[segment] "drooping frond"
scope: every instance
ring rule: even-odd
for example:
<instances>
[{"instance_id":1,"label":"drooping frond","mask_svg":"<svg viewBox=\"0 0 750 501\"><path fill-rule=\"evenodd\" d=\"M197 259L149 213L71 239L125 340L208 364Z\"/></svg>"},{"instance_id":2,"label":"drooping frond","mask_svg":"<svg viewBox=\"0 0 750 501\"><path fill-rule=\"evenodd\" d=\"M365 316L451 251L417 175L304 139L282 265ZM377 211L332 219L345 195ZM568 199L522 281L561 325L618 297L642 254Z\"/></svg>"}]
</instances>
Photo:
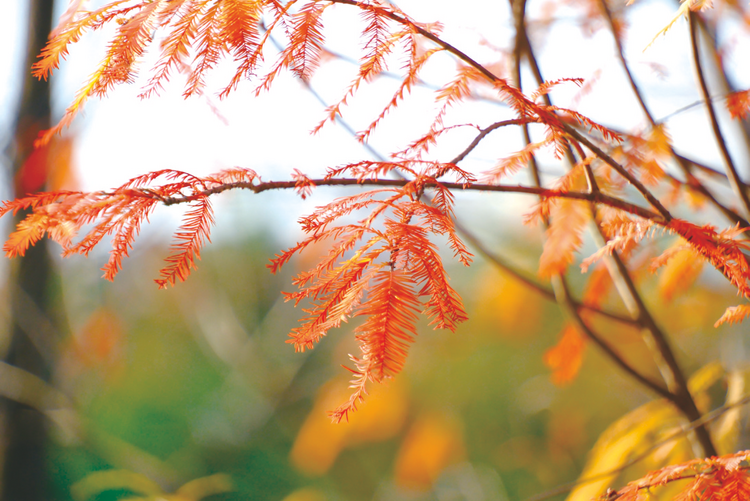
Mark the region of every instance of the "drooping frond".
<instances>
[{"instance_id":1,"label":"drooping frond","mask_svg":"<svg viewBox=\"0 0 750 501\"><path fill-rule=\"evenodd\" d=\"M551 223L546 232L546 238L543 251L540 260L538 273L542 277L548 278L565 272L568 267L574 260L574 255L583 243L582 233L586 224L591 218L590 208L584 203L567 199L558 201L552 206L551 215Z\"/></svg>"},{"instance_id":2,"label":"drooping frond","mask_svg":"<svg viewBox=\"0 0 750 501\"><path fill-rule=\"evenodd\" d=\"M680 219L674 218L667 226L668 230L678 234L687 241L691 248L709 262L731 282L745 298L750 298L750 264L745 253L750 250L750 244L747 240L734 238L745 233L739 227L719 232L711 225L699 226Z\"/></svg>"},{"instance_id":3,"label":"drooping frond","mask_svg":"<svg viewBox=\"0 0 750 501\"><path fill-rule=\"evenodd\" d=\"M427 237L427 231L420 226L388 221L388 233L397 238L401 245L399 249L399 258L404 260L406 268L411 274L415 282L422 285L419 296L428 296L423 313L431 320L430 325L435 325L436 329L448 329L455 332L457 325L468 318L459 295L448 283L448 277L443 266L436 247Z\"/></svg>"},{"instance_id":4,"label":"drooping frond","mask_svg":"<svg viewBox=\"0 0 750 501\"><path fill-rule=\"evenodd\" d=\"M606 299L607 295L612 289L614 284L608 269L600 262L595 266L594 270L590 271L588 279L582 295L582 302L587 305L596 306L603 304Z\"/></svg>"},{"instance_id":5,"label":"drooping frond","mask_svg":"<svg viewBox=\"0 0 750 501\"><path fill-rule=\"evenodd\" d=\"M289 42L282 51L274 67L263 79L257 90L268 90L278 74L285 69L291 69L300 79L308 81L319 64L320 55L323 49L324 38L322 32L322 15L328 4L324 5L319 1L314 0L303 6L301 10L293 16L290 27Z\"/></svg>"},{"instance_id":6,"label":"drooping frond","mask_svg":"<svg viewBox=\"0 0 750 501\"><path fill-rule=\"evenodd\" d=\"M86 12L81 12L81 2L71 4L70 8L62 17L59 24L52 33L50 41L42 51L37 62L32 67L33 76L47 80L53 70L58 68L61 60L68 55L69 46L79 41L84 31L88 29L96 29L105 23L125 14L139 6L132 6L128 8L120 8L120 6L132 0L116 0L94 11Z\"/></svg>"},{"instance_id":7,"label":"drooping frond","mask_svg":"<svg viewBox=\"0 0 750 501\"><path fill-rule=\"evenodd\" d=\"M723 324L727 323L731 324L737 322L737 323L741 322L750 315L750 305L744 304L743 305L733 306L726 309L724 313L714 325L714 327L718 327Z\"/></svg>"},{"instance_id":8,"label":"drooping frond","mask_svg":"<svg viewBox=\"0 0 750 501\"><path fill-rule=\"evenodd\" d=\"M5 203L0 210L0 217L8 212L31 211L10 236L4 247L6 254L11 257L22 254L45 234L63 247L63 257L77 254L88 255L106 236L112 236L110 258L103 268L105 278L112 281L122 267L122 259L127 257L141 228L158 204L169 204L173 196L192 205L186 214L184 223L175 234L177 241L157 282L160 287L174 284L177 279L184 280L194 266L201 247L209 238L209 230L213 220L208 197L214 188L220 191L240 186L248 187L258 177L252 170L237 168L201 178L182 172L171 170L158 171L134 178L112 191L90 193L67 191L40 193ZM81 229L91 225L83 237L74 241Z\"/></svg>"},{"instance_id":9,"label":"drooping frond","mask_svg":"<svg viewBox=\"0 0 750 501\"><path fill-rule=\"evenodd\" d=\"M357 134L357 138L362 142L366 142L369 137L375 130L380 123L388 114L392 110L398 105L411 90L418 81L418 76L421 70L430 58L437 53L442 51L441 47L428 50L421 55L417 55L417 44L414 32L410 29L405 29L396 34L403 39L408 46L408 62L405 66L406 75L388 103L382 110L376 119L373 120L367 128Z\"/></svg>"},{"instance_id":10,"label":"drooping frond","mask_svg":"<svg viewBox=\"0 0 750 501\"><path fill-rule=\"evenodd\" d=\"M292 34L290 42L291 69L303 80L308 80L312 75L318 64L324 41L322 33L322 23L321 19L325 6L318 2L311 2L301 9L300 13L295 16L292 23Z\"/></svg>"},{"instance_id":11,"label":"drooping frond","mask_svg":"<svg viewBox=\"0 0 750 501\"><path fill-rule=\"evenodd\" d=\"M444 119L449 109L464 100L471 95L471 83L484 82L485 78L475 67L461 65L458 69L457 74L454 79L436 92L435 102L439 107L438 111L427 133L419 140L414 142L406 151L417 156L428 152L429 148L436 143L436 137L441 130L444 130Z\"/></svg>"},{"instance_id":12,"label":"drooping frond","mask_svg":"<svg viewBox=\"0 0 750 501\"><path fill-rule=\"evenodd\" d=\"M472 261L472 254L464 244L459 237L453 222L453 197L452 193L441 185L437 185L432 201L432 203L436 210L425 209L425 219L429 221L433 232L437 234L446 235L448 239L450 248L454 251L454 255L460 262L466 266L470 265Z\"/></svg>"},{"instance_id":13,"label":"drooping frond","mask_svg":"<svg viewBox=\"0 0 750 501\"><path fill-rule=\"evenodd\" d=\"M210 227L213 223L212 208L207 196L202 196L196 200L186 214L184 222L175 235L177 243L173 245L171 255L166 258L168 266L160 271L160 278L155 281L161 289L170 285L174 286L176 280L185 281L192 269L196 269L195 258L200 259L200 249L205 242L210 240Z\"/></svg>"},{"instance_id":14,"label":"drooping frond","mask_svg":"<svg viewBox=\"0 0 750 501\"><path fill-rule=\"evenodd\" d=\"M635 177L639 179L647 186L655 186L666 179L667 175L660 163L671 156L671 139L663 123L652 127L644 134L632 134L624 135L622 143L611 150L611 156L623 165L625 169Z\"/></svg>"},{"instance_id":15,"label":"drooping frond","mask_svg":"<svg viewBox=\"0 0 750 501\"><path fill-rule=\"evenodd\" d=\"M368 319L355 330L362 354L361 357L351 357L357 368L351 371L356 375L350 387L355 390L350 399L329 414L336 423L347 418L349 412L356 410L356 405L364 400L367 381L380 382L401 372L408 352L409 344L413 342L416 335L416 323L419 304L410 275L404 271L392 269L380 269L372 276L366 303L361 304L357 316L364 316Z\"/></svg>"},{"instance_id":16,"label":"drooping frond","mask_svg":"<svg viewBox=\"0 0 750 501\"><path fill-rule=\"evenodd\" d=\"M706 260L687 244L678 242L652 261L650 268L654 273L658 268L662 268L659 278L658 287L663 298L667 301L672 300L678 292L686 290L695 282L703 269Z\"/></svg>"},{"instance_id":17,"label":"drooping frond","mask_svg":"<svg viewBox=\"0 0 750 501\"><path fill-rule=\"evenodd\" d=\"M353 315L366 317L364 325L357 330L363 353L361 358L353 357L356 366L352 397L332 413L334 420L345 419L365 397L367 381L379 381L400 371L405 359L407 343L411 341L419 305L423 304L423 313L439 328L455 329L467 317L460 297L450 285L436 246L429 238L430 234L446 236L458 259L466 264L470 263L471 255L456 234L452 219L453 196L431 176L450 173L468 182L474 177L454 165L416 161L403 167L417 177L400 188L376 189L335 200L317 209L299 222L308 237L273 259L269 267L274 273L294 255L321 241L326 241L330 250L311 270L299 274L292 280L298 291L285 293L286 299L299 304L310 302L300 326L292 330L289 341L300 351L312 348L330 329L337 327ZM370 175L389 171L393 166L386 162L362 162L329 170L327 181L345 173L366 181ZM420 200L428 179L435 193L430 204ZM340 220L362 211L367 215L355 224L341 224Z\"/></svg>"},{"instance_id":18,"label":"drooping frond","mask_svg":"<svg viewBox=\"0 0 750 501\"><path fill-rule=\"evenodd\" d=\"M738 500L750 498L750 477L746 463L750 455L750 451L741 451L736 453L718 457L695 459L681 464L671 465L649 473L640 479L630 483L625 487L617 491L609 492L599 500L603 500L613 497L621 501L636 501L642 499L645 492L675 481L684 480L678 494L674 499L681 501Z\"/></svg>"},{"instance_id":19,"label":"drooping frond","mask_svg":"<svg viewBox=\"0 0 750 501\"><path fill-rule=\"evenodd\" d=\"M362 363L357 367L361 371L366 372L376 380L394 376L401 371L405 362L409 344L413 342L416 331L416 322L420 304L413 288L414 284L409 274L403 270L379 270L372 280L366 303L362 304L357 313L368 320L355 330L362 350Z\"/></svg>"},{"instance_id":20,"label":"drooping frond","mask_svg":"<svg viewBox=\"0 0 750 501\"><path fill-rule=\"evenodd\" d=\"M378 254L377 252L367 256L352 258L338 267L323 273L317 278L316 282L304 291L304 296L298 295L287 295L288 298L295 298L298 302L304 297L309 297L315 304L310 308L304 309L307 316L301 319L302 326L293 329L287 342L293 344L296 351L302 351L313 348L314 344L331 329L339 326L342 321L346 321L355 307L359 305L362 295L368 285L369 277L363 274Z\"/></svg>"},{"instance_id":21,"label":"drooping frond","mask_svg":"<svg viewBox=\"0 0 750 501\"><path fill-rule=\"evenodd\" d=\"M403 30L393 34L390 30L388 20L381 7L373 5L363 5L361 15L366 23L366 27L361 35L364 40L363 49L366 53L361 61L358 74L349 86L340 100L327 108L325 118L313 129L313 133L318 132L327 122L335 120L336 117L341 115L341 109L348 104L349 98L353 96L363 82L371 82L386 69L386 59L406 34Z\"/></svg>"},{"instance_id":22,"label":"drooping frond","mask_svg":"<svg viewBox=\"0 0 750 501\"><path fill-rule=\"evenodd\" d=\"M151 42L151 34L157 13L164 0L159 0L154 2L117 9L112 8L126 2L116 2L93 13L76 22L74 17L47 46L42 52L41 59L34 67L35 75L46 79L50 71L58 66L60 57L66 56L68 45L78 41L84 29L96 29L103 24L116 18L121 19L126 14L131 16L118 27L117 34L110 43L105 57L83 87L78 91L74 100L68 107L59 123L51 129L43 133L38 140L40 144L46 144L52 136L68 126L86 101L93 96L103 96L116 85L132 81L136 59L142 55L147 44Z\"/></svg>"},{"instance_id":23,"label":"drooping frond","mask_svg":"<svg viewBox=\"0 0 750 501\"><path fill-rule=\"evenodd\" d=\"M196 4L193 0L183 0L179 2L172 2L171 6L167 7L161 17L160 24L164 26L170 23L175 16L179 17L172 31L161 44L161 55L155 67L154 72L145 88L141 93L140 97L147 98L157 94L162 87L164 82L169 80L170 73L175 70L179 71L186 62L191 47L194 42L198 32L199 25L198 21L205 1Z\"/></svg>"},{"instance_id":24,"label":"drooping frond","mask_svg":"<svg viewBox=\"0 0 750 501\"><path fill-rule=\"evenodd\" d=\"M537 153L539 149L547 145L548 141L532 142L519 151L504 157L499 161L495 167L483 173L482 181L490 184L497 183L506 179L522 169L527 167L532 157Z\"/></svg>"},{"instance_id":25,"label":"drooping frond","mask_svg":"<svg viewBox=\"0 0 750 501\"><path fill-rule=\"evenodd\" d=\"M543 363L552 370L551 378L553 383L560 386L568 384L574 380L578 373L582 364L585 346L585 339L574 325L567 325L563 330L557 344L545 352L543 358Z\"/></svg>"},{"instance_id":26,"label":"drooping frond","mask_svg":"<svg viewBox=\"0 0 750 501\"><path fill-rule=\"evenodd\" d=\"M627 252L642 240L647 237L654 227L654 222L649 220L633 219L623 216L611 220L602 225L603 230L608 239L606 244L593 254L581 262L581 270L585 273L592 264L607 255L611 255L612 251Z\"/></svg>"}]
</instances>

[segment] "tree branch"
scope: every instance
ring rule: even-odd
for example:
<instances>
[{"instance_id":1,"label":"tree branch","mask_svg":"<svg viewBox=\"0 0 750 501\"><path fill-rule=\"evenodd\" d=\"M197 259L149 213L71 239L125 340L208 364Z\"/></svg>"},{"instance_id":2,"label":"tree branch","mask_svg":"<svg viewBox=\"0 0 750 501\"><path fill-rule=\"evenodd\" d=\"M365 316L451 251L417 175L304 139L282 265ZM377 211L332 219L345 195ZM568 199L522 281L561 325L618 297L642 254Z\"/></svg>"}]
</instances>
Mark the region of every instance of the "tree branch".
<instances>
[{"instance_id":1,"label":"tree branch","mask_svg":"<svg viewBox=\"0 0 750 501\"><path fill-rule=\"evenodd\" d=\"M570 125L564 124L563 127L568 134L583 144L598 157L610 166L636 188L659 213L667 224L672 218L671 214L651 192L637 179L633 176L621 165L587 138Z\"/></svg>"},{"instance_id":2,"label":"tree branch","mask_svg":"<svg viewBox=\"0 0 750 501\"><path fill-rule=\"evenodd\" d=\"M650 210L624 200L601 193L588 193L550 189L517 185L503 185L476 183L440 182L428 181L423 184L427 189L440 185L451 190L499 192L518 193L535 195L545 198L564 198L591 202L606 205L643 218L651 220L659 224L666 225L661 216ZM257 194L267 191L281 189L296 189L297 181L240 182L224 183L208 189L198 191L191 195L164 198L158 197L163 204L167 206L191 202L212 195L235 189L248 189ZM403 187L413 181L404 179L386 179L320 178L309 180L316 186L364 186ZM146 198L158 198L149 190L131 190Z\"/></svg>"},{"instance_id":3,"label":"tree branch","mask_svg":"<svg viewBox=\"0 0 750 501\"><path fill-rule=\"evenodd\" d=\"M688 390L686 380L676 361L666 338L654 320L639 294L626 267L618 254L614 251L608 259L615 265L610 267L611 275L634 320L644 327L643 339L649 347L667 385L668 391L659 385L653 389L672 402L692 421L701 417ZM671 214L653 195L648 189L622 166L572 127L564 124L565 130L574 138L585 145L596 155L607 163L634 186L662 216L667 223L672 219ZM525 0L517 0L513 4L516 19L517 39L516 46L524 48L540 85L544 81L527 37L523 21ZM695 432L705 455L715 455L716 452L706 428L700 426ZM589 170L586 174L592 196L599 191L592 174ZM605 245L604 236L597 224L595 236L600 240L599 245ZM561 291L567 294L567 287L563 277L559 277ZM516 61L516 73L520 79L520 62ZM585 323L578 316L579 327L585 328ZM568 151L567 156L572 165L572 152ZM549 96L544 97L550 105ZM521 49L515 49L518 54ZM536 164L531 164L532 170Z\"/></svg>"},{"instance_id":4,"label":"tree branch","mask_svg":"<svg viewBox=\"0 0 750 501\"><path fill-rule=\"evenodd\" d=\"M669 391L659 384L643 375L632 366L596 332L591 329L582 317L572 298L566 277L562 274L556 274L551 278L555 300L568 315L582 332L595 344L622 370L643 385L662 397L669 397ZM514 52L516 56L515 65L515 84L520 90L521 86L521 56L524 52L532 57L533 53L529 43L524 22L526 0L516 0L511 2L516 26L516 39ZM541 178L535 156L531 154L528 164L536 187L541 189ZM590 187L590 196L595 197L601 194L598 189L592 173L588 171ZM527 124L523 124L522 129L525 145L531 144L531 140ZM568 148L567 155L571 165L575 164L572 152ZM549 220L546 216L543 221L545 228L549 228L550 224ZM549 106L549 96L545 94L544 98ZM541 81L541 75L537 66L537 74Z\"/></svg>"},{"instance_id":5,"label":"tree branch","mask_svg":"<svg viewBox=\"0 0 750 501\"><path fill-rule=\"evenodd\" d=\"M699 52L696 15L690 10L689 17L691 50L696 72L696 76L698 81L701 93L705 102L706 108L713 133L726 167L730 185L738 198L742 201L746 216L750 216L750 199L747 192L747 187L740 177L733 162L720 129L717 118L704 76Z\"/></svg>"}]
</instances>

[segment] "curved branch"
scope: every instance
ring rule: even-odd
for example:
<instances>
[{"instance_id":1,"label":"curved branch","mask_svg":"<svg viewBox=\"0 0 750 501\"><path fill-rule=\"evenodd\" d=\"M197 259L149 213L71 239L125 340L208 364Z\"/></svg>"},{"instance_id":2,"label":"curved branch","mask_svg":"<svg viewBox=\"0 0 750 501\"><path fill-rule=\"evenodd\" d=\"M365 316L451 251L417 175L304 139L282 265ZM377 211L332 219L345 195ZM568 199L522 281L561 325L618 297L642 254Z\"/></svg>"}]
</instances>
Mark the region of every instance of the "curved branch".
<instances>
[{"instance_id":1,"label":"curved branch","mask_svg":"<svg viewBox=\"0 0 750 501\"><path fill-rule=\"evenodd\" d=\"M732 188L735 193L742 202L746 215L750 215L750 196L748 198L747 187L740 177L733 162L725 141L721 132L716 114L710 96L703 72L699 51L698 42L696 15L691 11L689 14L690 36L692 55L695 66L696 74L701 93L704 99L711 126L718 146L726 167L729 181Z\"/></svg>"},{"instance_id":2,"label":"curved branch","mask_svg":"<svg viewBox=\"0 0 750 501\"><path fill-rule=\"evenodd\" d=\"M536 122L537 120L528 118L530 119L514 119L497 122L492 124L484 129L481 129L479 134L475 138L462 152L448 162L451 164L456 164L464 160L467 155L491 132L501 127L512 125L525 125L531 122Z\"/></svg>"},{"instance_id":3,"label":"curved branch","mask_svg":"<svg viewBox=\"0 0 750 501\"><path fill-rule=\"evenodd\" d=\"M612 362L634 379L657 394L665 398L669 397L669 390L661 385L642 374L627 362L624 357L620 354L584 321L571 295L568 282L564 274L558 273L552 277L552 282L554 297L560 307L565 310L578 328L609 357ZM516 0L512 5L516 28L516 40L514 53L516 54L515 69L516 86L521 89L521 55L525 52L531 59L533 55L527 35L524 21L526 0ZM531 154L528 162L536 188L541 188L541 178L535 156ZM601 194L590 170L587 165L587 177L590 189L589 195L595 197ZM527 123L522 125L522 130L525 144L529 145L531 141ZM570 149L566 147L566 154L571 166L575 164L575 159ZM549 218L545 217L543 223L547 229L550 225ZM538 66L535 71L541 83L542 79ZM545 94L544 98L549 106L551 104L549 96Z\"/></svg>"},{"instance_id":4,"label":"curved branch","mask_svg":"<svg viewBox=\"0 0 750 501\"><path fill-rule=\"evenodd\" d=\"M643 196L659 213L665 221L663 222L668 223L672 218L671 214L651 192L637 179L633 176L621 165L587 138L570 125L564 124L563 127L568 134L584 145L598 157L610 166L638 190Z\"/></svg>"},{"instance_id":5,"label":"curved branch","mask_svg":"<svg viewBox=\"0 0 750 501\"><path fill-rule=\"evenodd\" d=\"M653 388L670 401L691 421L698 420L701 416L688 390L684 374L679 367L666 337L654 320L639 294L623 261L617 253L613 252L609 259L614 266L611 275L633 318L644 328L643 337L645 342L651 350L667 386L665 390L660 384ZM572 127L568 125L563 125L564 129L574 138L585 145L633 185L665 219L668 224L672 217L667 210L640 181L630 174L627 170ZM540 86L543 81L542 75L525 32L523 13L524 0L513 3L515 11L517 35L517 53L524 49ZM701 426L696 429L696 435L705 455L715 455L716 451L706 428ZM592 196L599 192L592 172L586 171L587 178ZM595 236L604 244L601 230L597 224ZM568 292L563 277L559 277L563 294ZM580 317L574 316L581 329L587 327ZM516 74L520 77L520 62L516 61ZM572 153L568 149L567 156L572 165ZM549 96L544 97L550 105ZM631 78L632 85L638 90ZM646 109L647 117L651 117ZM605 4L604 9L608 12Z\"/></svg>"}]
</instances>

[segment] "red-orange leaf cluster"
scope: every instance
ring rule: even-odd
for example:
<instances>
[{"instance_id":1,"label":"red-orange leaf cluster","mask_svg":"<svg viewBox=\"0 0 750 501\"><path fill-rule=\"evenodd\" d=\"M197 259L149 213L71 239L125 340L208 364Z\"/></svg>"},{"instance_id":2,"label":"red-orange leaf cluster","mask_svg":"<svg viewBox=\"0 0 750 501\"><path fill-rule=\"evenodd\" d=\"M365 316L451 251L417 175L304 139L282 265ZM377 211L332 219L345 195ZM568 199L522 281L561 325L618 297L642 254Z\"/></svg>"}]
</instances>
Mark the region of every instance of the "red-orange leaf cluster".
<instances>
[{"instance_id":1,"label":"red-orange leaf cluster","mask_svg":"<svg viewBox=\"0 0 750 501\"><path fill-rule=\"evenodd\" d=\"M162 170L134 178L112 191L93 192L61 191L50 193L38 193L4 203L0 211L0 216L25 210L32 210L19 224L17 230L10 235L3 248L8 258L24 254L28 248L46 235L63 246L63 256L77 254L88 255L106 235L112 237L109 260L102 269L106 279L112 280L122 267L122 258L127 257L142 224L160 203L169 203L171 196L190 203L182 225L175 234L177 242L166 259L167 264L156 281L160 288L175 284L176 280L184 281L200 256L200 248L209 238L210 227L213 223L211 203L208 198L212 188L233 183L251 183L257 176L252 170L232 169L204 178L173 170ZM94 224L84 237L77 242L73 241L84 225ZM161 186L149 186L162 179L167 180Z\"/></svg>"},{"instance_id":2,"label":"red-orange leaf cluster","mask_svg":"<svg viewBox=\"0 0 750 501\"><path fill-rule=\"evenodd\" d=\"M750 477L746 463L750 455L750 451L743 451L723 456L703 459L696 459L682 464L672 465L650 473L638 480L630 483L625 487L616 492L612 491L601 497L600 501L639 501L646 498L648 490L679 480L687 480L686 484L681 488L680 492L674 499L678 501L741 500L750 498Z\"/></svg>"},{"instance_id":3,"label":"red-orange leaf cluster","mask_svg":"<svg viewBox=\"0 0 750 501\"><path fill-rule=\"evenodd\" d=\"M402 165L404 171L416 175L415 180L400 188L378 189L338 199L320 208L300 222L308 238L273 259L269 266L274 273L295 254L320 241L334 241L328 255L312 270L299 274L293 281L300 290L286 294L287 300L310 303L300 326L292 330L289 341L299 351L312 348L327 332L353 316L364 316L368 319L356 330L362 353L362 357L353 357L356 377L352 384L355 391L350 400L332 413L334 420L343 420L364 396L366 381L380 381L401 372L409 344L416 334L416 313L421 309L435 327L453 330L467 318L460 297L450 285L436 246L429 238L430 234L445 235L459 260L468 265L471 255L456 234L452 219L452 194L438 184L431 204L420 200L425 182L438 182L430 174L453 170L461 177L462 171L449 165L435 165L427 163L423 173ZM361 162L330 171L328 177L348 173L364 180L395 168L400 165L380 162ZM338 220L364 210L366 217L356 222L337 225Z\"/></svg>"}]
</instances>

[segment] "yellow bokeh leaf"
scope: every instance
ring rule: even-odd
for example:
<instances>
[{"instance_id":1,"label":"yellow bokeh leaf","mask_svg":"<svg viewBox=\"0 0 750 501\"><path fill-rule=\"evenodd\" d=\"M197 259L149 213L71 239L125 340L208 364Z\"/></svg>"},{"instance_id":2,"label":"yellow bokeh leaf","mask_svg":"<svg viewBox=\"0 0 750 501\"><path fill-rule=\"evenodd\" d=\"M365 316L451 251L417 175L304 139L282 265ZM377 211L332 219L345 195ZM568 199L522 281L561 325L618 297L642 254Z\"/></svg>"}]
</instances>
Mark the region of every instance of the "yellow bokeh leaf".
<instances>
[{"instance_id":1,"label":"yellow bokeh leaf","mask_svg":"<svg viewBox=\"0 0 750 501\"><path fill-rule=\"evenodd\" d=\"M632 411L608 427L600 436L590 453L588 460L578 481L594 477L593 481L581 483L569 495L566 501L588 501L605 493L607 488L615 484L622 473L619 469L624 467L631 460L643 454L655 443L679 430L685 421L676 408L666 401L658 400L644 405ZM688 441L684 439L667 442L662 446L650 453L646 460L637 464L638 471L644 473L650 469L657 468L667 463L687 460L692 457L692 450Z\"/></svg>"},{"instance_id":2,"label":"yellow bokeh leaf","mask_svg":"<svg viewBox=\"0 0 750 501\"><path fill-rule=\"evenodd\" d=\"M720 455L729 454L736 451L741 427L742 407L734 407L725 412L717 422L712 430L712 437L717 450ZM745 396L747 371L735 370L728 373L726 380L727 384L727 391L725 405L731 405L737 403Z\"/></svg>"},{"instance_id":3,"label":"yellow bokeh leaf","mask_svg":"<svg viewBox=\"0 0 750 501\"><path fill-rule=\"evenodd\" d=\"M71 486L71 495L75 501L84 501L94 497L103 492L110 490L128 490L145 496L152 495L156 496L164 494L162 488L154 481L142 474L126 470L113 470L115 469L93 472Z\"/></svg>"},{"instance_id":4,"label":"yellow bokeh leaf","mask_svg":"<svg viewBox=\"0 0 750 501\"><path fill-rule=\"evenodd\" d=\"M687 423L683 415L670 403L665 400L657 400L648 403L630 412L608 427L600 436L590 453L585 467L579 478L580 483L568 496L567 501L589 501L604 494L608 488L615 484L618 478L624 476L628 479L641 477L650 470L655 470L667 465L686 461L693 458L694 454L690 440L684 435L676 436ZM688 382L688 386L697 402L707 398L706 392L723 374L723 367L715 361L695 372ZM672 485L660 490L659 499L672 499L671 495L678 486ZM580 482L590 478L594 480L587 482ZM636 458L638 461L630 465Z\"/></svg>"},{"instance_id":5,"label":"yellow bokeh leaf","mask_svg":"<svg viewBox=\"0 0 750 501\"><path fill-rule=\"evenodd\" d=\"M374 386L370 391L366 404L363 404L358 412L351 415L348 422L332 423L326 411L334 407L347 398L349 389L337 379L324 386L319 393L313 408L297 434L289 459L300 471L312 476L323 475L328 471L344 448L361 443L381 441L392 437L400 431L406 418L408 402L401 378L384 384Z\"/></svg>"},{"instance_id":6,"label":"yellow bokeh leaf","mask_svg":"<svg viewBox=\"0 0 750 501\"><path fill-rule=\"evenodd\" d=\"M443 414L431 413L420 417L412 426L402 443L396 459L395 476L396 483L403 488L421 491L429 490L434 482L446 467L463 459L465 449L461 427L456 420Z\"/></svg>"},{"instance_id":7,"label":"yellow bokeh leaf","mask_svg":"<svg viewBox=\"0 0 750 501\"><path fill-rule=\"evenodd\" d=\"M663 266L659 276L658 285L661 296L667 301L671 301L677 294L686 290L696 281L703 269L705 259L691 248L684 245L680 240L666 264Z\"/></svg>"},{"instance_id":8,"label":"yellow bokeh leaf","mask_svg":"<svg viewBox=\"0 0 750 501\"><path fill-rule=\"evenodd\" d=\"M709 388L723 377L725 371L721 363L716 360L705 365L693 373L690 378L688 384L688 388L691 394L696 398L708 391Z\"/></svg>"},{"instance_id":9,"label":"yellow bokeh leaf","mask_svg":"<svg viewBox=\"0 0 750 501\"><path fill-rule=\"evenodd\" d=\"M543 318L538 311L543 307L540 295L518 280L499 273L495 268L486 268L480 275L477 286L477 302L474 307L474 321L480 324L494 325L498 327L486 331L513 340L517 340L524 336L529 336L536 332Z\"/></svg>"},{"instance_id":10,"label":"yellow bokeh leaf","mask_svg":"<svg viewBox=\"0 0 750 501\"><path fill-rule=\"evenodd\" d=\"M214 475L203 477L189 481L178 489L175 494L185 499L197 501L209 496L222 493L230 492L234 490L233 483L229 475L223 474L214 474Z\"/></svg>"}]
</instances>

